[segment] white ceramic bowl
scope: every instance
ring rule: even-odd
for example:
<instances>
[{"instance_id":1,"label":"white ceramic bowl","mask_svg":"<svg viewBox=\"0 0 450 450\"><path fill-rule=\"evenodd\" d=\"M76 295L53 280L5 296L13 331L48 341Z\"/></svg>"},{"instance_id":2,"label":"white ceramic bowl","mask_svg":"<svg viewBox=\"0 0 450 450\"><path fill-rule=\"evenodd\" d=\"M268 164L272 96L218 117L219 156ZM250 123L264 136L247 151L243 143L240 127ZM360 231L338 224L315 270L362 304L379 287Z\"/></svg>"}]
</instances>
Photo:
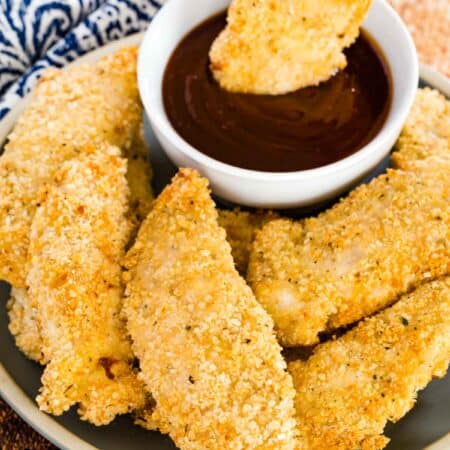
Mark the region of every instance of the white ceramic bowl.
<instances>
[{"instance_id":1,"label":"white ceramic bowl","mask_svg":"<svg viewBox=\"0 0 450 450\"><path fill-rule=\"evenodd\" d=\"M140 48L138 67L139 89L144 106L154 132L170 159L177 165L196 168L210 180L214 193L224 199L238 204L257 207L286 208L305 206L320 202L344 192L372 170L389 153L399 134L412 104L418 83L418 58L412 39L403 22L385 0L374 0L363 28L373 36L383 51L391 70L393 87L392 106L383 128L369 144L350 156L335 163L311 170L279 173L243 169L220 162L201 153L179 136L170 123L164 109L162 95L162 81L167 62L180 40L199 23L228 6L230 0L169 0L148 27Z\"/></svg>"}]
</instances>

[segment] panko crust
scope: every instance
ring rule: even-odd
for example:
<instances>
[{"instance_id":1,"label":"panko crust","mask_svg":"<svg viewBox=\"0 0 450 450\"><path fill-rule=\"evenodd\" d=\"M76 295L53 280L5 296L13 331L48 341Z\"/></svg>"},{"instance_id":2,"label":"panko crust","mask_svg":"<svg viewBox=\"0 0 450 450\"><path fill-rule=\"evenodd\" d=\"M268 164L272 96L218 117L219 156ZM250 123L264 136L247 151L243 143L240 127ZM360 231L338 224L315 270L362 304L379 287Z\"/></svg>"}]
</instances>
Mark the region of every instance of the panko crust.
<instances>
[{"instance_id":1,"label":"panko crust","mask_svg":"<svg viewBox=\"0 0 450 450\"><path fill-rule=\"evenodd\" d=\"M108 424L118 414L126 413L143 406L145 399L144 389L132 367L134 358L124 322L120 314L123 296L120 265L130 233L130 224L126 216L129 192L126 179L126 160L120 156L120 150L112 145L83 148L78 157L63 164L43 193L31 226L30 239L30 261L27 279L29 297L36 308L39 331L42 337L44 358L48 363L44 370L40 392L36 400L43 411L58 415L69 409L73 404L78 403L81 418L97 425Z\"/></svg>"},{"instance_id":2,"label":"panko crust","mask_svg":"<svg viewBox=\"0 0 450 450\"><path fill-rule=\"evenodd\" d=\"M153 192L151 184L153 175L149 157L150 150L145 140L142 121L140 126L133 138L131 146L125 149L123 153L127 160L127 180L130 192L129 201L129 213L132 224L135 230L133 236L140 225L150 211L153 200Z\"/></svg>"},{"instance_id":3,"label":"panko crust","mask_svg":"<svg viewBox=\"0 0 450 450\"><path fill-rule=\"evenodd\" d=\"M0 277L16 287L25 287L26 265L30 227L37 205L38 192L44 184L49 182L62 163L75 156L86 145L109 143L124 149L129 148L141 122L141 108L136 80L136 48L126 48L104 58L94 65L81 65L63 71L52 69L46 71L34 92L34 99L18 121L8 140L0 160L0 253Z\"/></svg>"},{"instance_id":4,"label":"panko crust","mask_svg":"<svg viewBox=\"0 0 450 450\"><path fill-rule=\"evenodd\" d=\"M128 319L128 328L133 341L133 348L140 361L141 377L156 402L150 416L150 427L157 425L163 433L168 433L181 450L224 449L297 449L293 386L273 331L273 322L256 300L250 289L236 271L224 230L217 223L218 215L208 189L206 180L190 169L181 169L172 182L155 201L153 208L140 229L136 243L127 256L125 263L129 271L126 275L127 285L124 311Z\"/></svg>"},{"instance_id":5,"label":"panko crust","mask_svg":"<svg viewBox=\"0 0 450 450\"><path fill-rule=\"evenodd\" d=\"M7 308L9 319L9 330L15 340L16 346L20 349L22 353L30 359L42 364L47 362L44 355L42 339L37 320L37 316L36 305L31 300L28 295L27 289L23 288L13 288L11 290L11 294L7 304Z\"/></svg>"},{"instance_id":6,"label":"panko crust","mask_svg":"<svg viewBox=\"0 0 450 450\"><path fill-rule=\"evenodd\" d=\"M424 388L433 377L444 377L450 360L450 278L426 283L410 294L404 296L393 306L374 316L359 323L355 328L339 338L316 347L313 356L306 362L293 362L289 366L297 392L296 403L299 426L307 448L314 450L342 450L353 449L374 450L383 448L390 440L382 434L387 421L395 422L404 416L414 405L418 391Z\"/></svg>"},{"instance_id":7,"label":"panko crust","mask_svg":"<svg viewBox=\"0 0 450 450\"><path fill-rule=\"evenodd\" d=\"M276 213L268 210L244 211L237 208L233 210L219 210L219 225L225 229L228 241L232 250L232 254L236 268L241 275L245 278L247 271L249 256L255 236L257 230L261 229L266 223L279 217Z\"/></svg>"},{"instance_id":8,"label":"panko crust","mask_svg":"<svg viewBox=\"0 0 450 450\"><path fill-rule=\"evenodd\" d=\"M303 87L315 85L327 80L336 72L346 66L347 62L343 50L354 42L358 36L360 27L371 4L371 0L328 0L319 2L315 0L233 0L228 11L227 26L215 40L210 51L211 69L215 78L224 89L234 92L277 95L294 91Z\"/></svg>"},{"instance_id":9,"label":"panko crust","mask_svg":"<svg viewBox=\"0 0 450 450\"><path fill-rule=\"evenodd\" d=\"M428 165L429 160L448 160L447 165L450 160L450 101L439 92L429 88L418 89L415 101L395 147L395 150L392 156L392 162L397 167L406 170L423 170L424 166Z\"/></svg>"},{"instance_id":10,"label":"panko crust","mask_svg":"<svg viewBox=\"0 0 450 450\"><path fill-rule=\"evenodd\" d=\"M142 129L139 129L130 148L124 152L127 159L127 180L130 193L129 198L129 207L127 215L131 221L132 229L130 243L134 238L140 224L150 210L153 199L151 184L152 172L149 160L149 150L145 142ZM12 288L11 296L8 302L9 329L15 340L16 346L29 358L43 365L47 363L44 356L42 339L37 322L36 306L25 288Z\"/></svg>"},{"instance_id":11,"label":"panko crust","mask_svg":"<svg viewBox=\"0 0 450 450\"><path fill-rule=\"evenodd\" d=\"M450 182L447 170L408 172L390 170L368 184L360 186L329 210L318 216L298 222L286 219L271 221L257 234L250 258L248 278L257 298L273 317L280 341L286 346L309 345L318 342L318 334L352 323L393 303L402 294L423 282L448 274L450 270Z\"/></svg>"}]
</instances>

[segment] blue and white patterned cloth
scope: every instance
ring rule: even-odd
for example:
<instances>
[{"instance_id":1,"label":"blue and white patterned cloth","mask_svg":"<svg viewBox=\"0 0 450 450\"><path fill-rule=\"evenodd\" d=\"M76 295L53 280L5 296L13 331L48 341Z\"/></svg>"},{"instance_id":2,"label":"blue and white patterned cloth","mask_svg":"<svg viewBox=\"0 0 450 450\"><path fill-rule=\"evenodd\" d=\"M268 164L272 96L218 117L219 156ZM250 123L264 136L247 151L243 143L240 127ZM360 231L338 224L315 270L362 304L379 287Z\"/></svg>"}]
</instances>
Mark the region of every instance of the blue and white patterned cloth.
<instances>
[{"instance_id":1,"label":"blue and white patterned cloth","mask_svg":"<svg viewBox=\"0 0 450 450\"><path fill-rule=\"evenodd\" d=\"M165 0L0 0L0 121L9 111L26 93L30 91L44 70L49 67L62 67L85 53L116 39L144 30L162 4Z\"/></svg>"}]
</instances>

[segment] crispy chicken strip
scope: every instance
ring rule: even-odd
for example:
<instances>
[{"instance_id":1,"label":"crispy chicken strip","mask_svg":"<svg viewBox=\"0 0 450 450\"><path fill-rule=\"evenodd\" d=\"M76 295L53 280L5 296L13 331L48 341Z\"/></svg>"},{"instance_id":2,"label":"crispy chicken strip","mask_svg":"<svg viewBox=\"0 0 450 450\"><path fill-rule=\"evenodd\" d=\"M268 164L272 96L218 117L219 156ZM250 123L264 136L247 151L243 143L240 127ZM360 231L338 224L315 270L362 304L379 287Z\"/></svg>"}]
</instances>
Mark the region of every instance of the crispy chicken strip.
<instances>
[{"instance_id":1,"label":"crispy chicken strip","mask_svg":"<svg viewBox=\"0 0 450 450\"><path fill-rule=\"evenodd\" d=\"M130 206L128 211L132 225L132 239L137 232L139 225L149 212L153 198L151 184L151 169L148 157L149 152L142 133L142 129L139 129L130 148L125 151L127 158L127 179L130 192L129 202ZM47 364L43 350L43 345L37 322L36 304L29 298L27 290L23 288L12 288L11 297L7 305L10 322L9 328L11 333L15 338L16 345L27 357L41 364Z\"/></svg>"},{"instance_id":2,"label":"crispy chicken strip","mask_svg":"<svg viewBox=\"0 0 450 450\"><path fill-rule=\"evenodd\" d=\"M260 210L253 212L243 211L237 208L233 210L219 210L219 225L225 229L227 234L227 240L231 246L233 259L238 272L244 277L246 276L250 251L255 237L256 231L260 229L269 221L279 217L275 212Z\"/></svg>"},{"instance_id":3,"label":"crispy chicken strip","mask_svg":"<svg viewBox=\"0 0 450 450\"><path fill-rule=\"evenodd\" d=\"M257 298L273 317L281 340L286 346L307 345L318 342L318 334L352 323L391 304L402 294L423 282L450 273L450 181L447 171L404 172L390 169L387 173L358 188L332 208L317 217L298 222L290 220L277 220L270 222L257 234L250 260L248 277Z\"/></svg>"},{"instance_id":4,"label":"crispy chicken strip","mask_svg":"<svg viewBox=\"0 0 450 450\"><path fill-rule=\"evenodd\" d=\"M406 170L422 170L423 165L417 165L417 162L430 159L439 160L446 159L450 160L450 101L445 98L440 92L427 88L418 90L414 104L400 136L396 144L396 149L392 156L392 161L396 167Z\"/></svg>"},{"instance_id":5,"label":"crispy chicken strip","mask_svg":"<svg viewBox=\"0 0 450 450\"><path fill-rule=\"evenodd\" d=\"M135 232L150 211L153 198L153 193L151 185L152 177L152 171L149 159L149 149L146 143L143 132L143 125L142 124L134 137L133 142L130 148L124 151L124 155L127 159L127 180L130 192L129 198L131 219Z\"/></svg>"},{"instance_id":6,"label":"crispy chicken strip","mask_svg":"<svg viewBox=\"0 0 450 450\"><path fill-rule=\"evenodd\" d=\"M93 66L84 65L65 70L48 70L34 92L34 100L18 121L6 144L4 152L0 160L0 277L16 287L25 287L26 265L30 226L36 209L38 193L42 186L51 180L55 172L63 162L75 156L85 144L112 143L123 149L129 148L141 122L141 109L136 82L136 48L127 48L103 59Z\"/></svg>"},{"instance_id":7,"label":"crispy chicken strip","mask_svg":"<svg viewBox=\"0 0 450 450\"><path fill-rule=\"evenodd\" d=\"M316 85L327 80L340 69L346 68L347 61L343 50L354 42L359 34L360 27L371 4L371 0L286 0L282 1L268 0L233 0L228 10L227 25L214 42L210 50L211 68L214 76L223 88L235 92L278 95L297 90L306 86Z\"/></svg>"},{"instance_id":8,"label":"crispy chicken strip","mask_svg":"<svg viewBox=\"0 0 450 450\"><path fill-rule=\"evenodd\" d=\"M124 322L120 315L123 296L120 261L123 256L130 232L130 224L126 217L128 192L126 177L126 160L122 158L117 147L106 145L83 149L79 156L65 163L54 177L54 181L47 189L35 214L30 233L30 267L27 279L30 297L36 305L38 324L43 341L43 350L47 363L42 378L42 387L37 400L42 410L57 415L69 409L72 404L79 403L80 417L97 425L109 423L117 415L142 406L145 400L144 390L132 367L133 357Z\"/></svg>"},{"instance_id":9,"label":"crispy chicken strip","mask_svg":"<svg viewBox=\"0 0 450 450\"><path fill-rule=\"evenodd\" d=\"M293 386L273 332L273 322L254 297L250 289L235 270L230 247L225 238L225 232L217 223L218 215L208 189L206 180L190 169L182 169L171 183L155 201L153 208L141 228L136 243L127 256L127 285L124 311L126 315L135 353L140 360L141 376L156 403L149 417L152 423L156 423L163 433L168 433L181 450L236 449L297 449Z\"/></svg>"},{"instance_id":10,"label":"crispy chicken strip","mask_svg":"<svg viewBox=\"0 0 450 450\"><path fill-rule=\"evenodd\" d=\"M397 304L358 324L355 328L336 340L317 346L310 360L291 363L289 367L297 390L296 403L300 432L307 448L313 450L342 450L353 449L372 450L384 448L389 439L382 435L387 421L396 422L406 414L414 405L418 391L424 388L432 378L444 376L450 360L450 277L423 285L411 294L403 296Z\"/></svg>"}]
</instances>

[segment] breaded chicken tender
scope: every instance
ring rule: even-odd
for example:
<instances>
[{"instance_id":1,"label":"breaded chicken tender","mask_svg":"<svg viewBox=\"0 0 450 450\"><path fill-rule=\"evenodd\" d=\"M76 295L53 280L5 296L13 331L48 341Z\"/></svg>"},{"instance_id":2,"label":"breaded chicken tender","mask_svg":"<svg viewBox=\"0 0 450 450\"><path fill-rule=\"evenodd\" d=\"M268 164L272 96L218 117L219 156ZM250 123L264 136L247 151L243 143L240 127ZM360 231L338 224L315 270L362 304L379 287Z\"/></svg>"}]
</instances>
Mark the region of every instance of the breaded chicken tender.
<instances>
[{"instance_id":1,"label":"breaded chicken tender","mask_svg":"<svg viewBox=\"0 0 450 450\"><path fill-rule=\"evenodd\" d=\"M315 85L330 78L340 69L344 69L347 63L343 50L354 42L358 36L360 27L371 4L371 0L290 0L233 0L228 11L227 26L215 40L210 51L211 68L214 76L224 90L235 92L276 95L291 92L303 87Z\"/></svg>"},{"instance_id":2,"label":"breaded chicken tender","mask_svg":"<svg viewBox=\"0 0 450 450\"><path fill-rule=\"evenodd\" d=\"M44 358L48 362L42 377L42 385L37 400L41 409L57 416L78 402L80 417L97 425L108 424L118 415L143 406L145 399L143 386L138 380L132 366L134 357L121 313L123 294L120 263L130 234L130 223L126 217L129 191L126 180L126 160L120 156L120 150L115 146L101 145L81 150L80 155L64 164L54 177L53 183L44 192L32 223L30 237L30 264L27 279L30 300L36 305L38 326L42 337Z\"/></svg>"},{"instance_id":3,"label":"breaded chicken tender","mask_svg":"<svg viewBox=\"0 0 450 450\"><path fill-rule=\"evenodd\" d=\"M45 183L49 182L62 163L75 156L86 145L109 143L124 149L129 148L141 124L141 109L136 80L136 48L127 48L104 58L94 65L83 65L64 70L48 70L35 90L32 103L19 119L9 138L0 161L0 277L16 287L25 287L26 267L30 227L38 201L38 192Z\"/></svg>"},{"instance_id":4,"label":"breaded chicken tender","mask_svg":"<svg viewBox=\"0 0 450 450\"><path fill-rule=\"evenodd\" d=\"M219 210L219 225L223 227L226 231L227 236L227 240L231 246L233 259L237 270L244 278L247 272L249 256L254 239L256 231L262 228L269 221L279 217L275 212L260 210L254 212L244 211L237 208L233 210Z\"/></svg>"},{"instance_id":5,"label":"breaded chicken tender","mask_svg":"<svg viewBox=\"0 0 450 450\"><path fill-rule=\"evenodd\" d=\"M218 215L208 189L206 180L190 169L181 169L172 182L155 201L152 210L140 229L136 243L126 258L127 284L124 308L135 354L140 360L141 375L156 404L147 418L164 433L168 433L181 450L236 449L268 450L297 449L293 386L273 331L273 322L254 297L250 289L236 271L224 230L217 224Z\"/></svg>"},{"instance_id":6,"label":"breaded chicken tender","mask_svg":"<svg viewBox=\"0 0 450 450\"><path fill-rule=\"evenodd\" d=\"M398 140L396 144L395 151L392 156L392 161L396 167L406 170L423 170L424 164L420 164L420 161L429 160L441 160L445 159L450 160L450 101L445 98L440 92L427 88L418 90L414 104Z\"/></svg>"},{"instance_id":7,"label":"breaded chicken tender","mask_svg":"<svg viewBox=\"0 0 450 450\"><path fill-rule=\"evenodd\" d=\"M433 377L444 377L450 360L450 278L426 283L412 293L401 298L397 304L370 318L365 320L341 337L318 346L308 361L293 362L289 366L297 392L296 403L300 432L306 448L313 450L344 450L353 449L372 450L384 448L389 439L382 434L387 421L396 422L414 406L417 392L425 387Z\"/></svg>"},{"instance_id":8,"label":"breaded chicken tender","mask_svg":"<svg viewBox=\"0 0 450 450\"><path fill-rule=\"evenodd\" d=\"M142 129L139 129L133 140L133 144L124 152L127 159L127 179L130 192L128 213L132 226L131 240L134 237L140 224L149 212L153 198L151 183L152 172L148 157L149 151L143 136ZM29 358L41 364L47 364L43 350L43 344L37 321L36 303L29 296L26 288L12 288L11 297L8 302L9 330L14 337L17 347Z\"/></svg>"},{"instance_id":9,"label":"breaded chicken tender","mask_svg":"<svg viewBox=\"0 0 450 450\"><path fill-rule=\"evenodd\" d=\"M257 234L250 258L248 278L257 298L273 317L280 340L285 346L308 345L318 342L320 332L333 330L356 321L391 304L402 294L423 282L450 273L450 179L446 170L415 172L388 170L387 174L381 175L370 183L359 187L333 207L317 217L298 222L286 219L271 221Z\"/></svg>"},{"instance_id":10,"label":"breaded chicken tender","mask_svg":"<svg viewBox=\"0 0 450 450\"><path fill-rule=\"evenodd\" d=\"M124 151L124 155L127 159L127 180L130 192L129 203L129 209L133 226L136 230L141 223L146 217L150 210L153 199L153 193L151 184L152 178L152 170L149 159L149 150L144 137L143 126L141 122L141 125L133 140L132 145Z\"/></svg>"}]
</instances>

